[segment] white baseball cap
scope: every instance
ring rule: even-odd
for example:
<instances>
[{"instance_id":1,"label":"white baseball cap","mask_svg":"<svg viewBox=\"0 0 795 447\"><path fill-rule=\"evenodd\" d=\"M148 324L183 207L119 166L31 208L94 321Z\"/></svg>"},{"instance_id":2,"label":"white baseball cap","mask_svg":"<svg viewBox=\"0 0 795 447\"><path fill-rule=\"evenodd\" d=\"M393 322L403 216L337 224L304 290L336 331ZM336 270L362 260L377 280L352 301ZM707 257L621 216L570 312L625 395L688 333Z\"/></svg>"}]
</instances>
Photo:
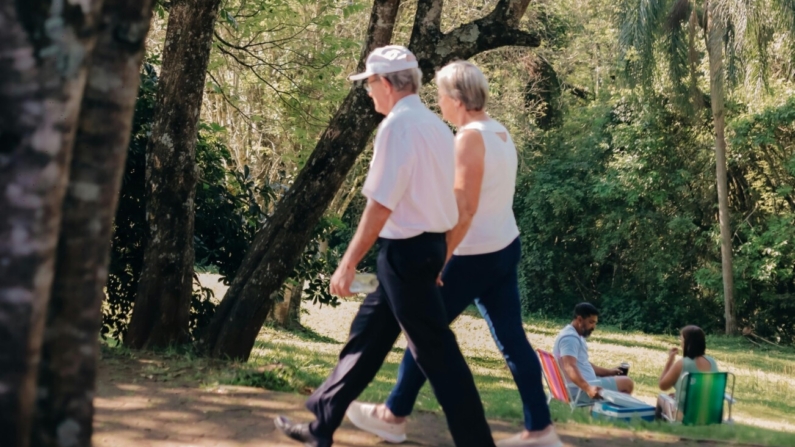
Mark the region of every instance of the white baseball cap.
<instances>
[{"instance_id":1,"label":"white baseball cap","mask_svg":"<svg viewBox=\"0 0 795 447\"><path fill-rule=\"evenodd\" d=\"M357 74L349 75L348 80L352 81L363 80L373 75L377 75L391 73L418 67L418 63L414 54L405 47L396 45L392 45L377 48L370 53L366 61L366 68L364 72Z\"/></svg>"}]
</instances>

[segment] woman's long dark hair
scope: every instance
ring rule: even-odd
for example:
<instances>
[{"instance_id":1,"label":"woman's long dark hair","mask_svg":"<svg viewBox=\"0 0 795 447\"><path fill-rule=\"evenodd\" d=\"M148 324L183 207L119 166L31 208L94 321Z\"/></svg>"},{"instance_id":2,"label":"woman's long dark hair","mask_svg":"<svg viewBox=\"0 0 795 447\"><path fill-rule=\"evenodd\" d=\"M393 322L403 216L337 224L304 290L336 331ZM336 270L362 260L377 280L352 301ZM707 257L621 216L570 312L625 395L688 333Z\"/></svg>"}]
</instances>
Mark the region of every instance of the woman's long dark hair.
<instances>
[{"instance_id":1,"label":"woman's long dark hair","mask_svg":"<svg viewBox=\"0 0 795 447\"><path fill-rule=\"evenodd\" d=\"M705 335L703 331L700 327L693 325L689 325L682 328L681 333L684 341L683 356L693 359L705 355L706 346Z\"/></svg>"}]
</instances>

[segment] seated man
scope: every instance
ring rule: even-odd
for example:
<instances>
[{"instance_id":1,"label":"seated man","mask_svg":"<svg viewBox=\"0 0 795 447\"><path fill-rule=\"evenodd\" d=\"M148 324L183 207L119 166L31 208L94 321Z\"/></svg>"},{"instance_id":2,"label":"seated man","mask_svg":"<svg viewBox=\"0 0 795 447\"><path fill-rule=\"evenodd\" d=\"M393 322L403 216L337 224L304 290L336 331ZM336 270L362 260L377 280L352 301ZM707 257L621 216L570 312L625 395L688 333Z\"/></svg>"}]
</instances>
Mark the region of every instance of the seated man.
<instances>
[{"instance_id":1,"label":"seated man","mask_svg":"<svg viewBox=\"0 0 795 447\"><path fill-rule=\"evenodd\" d=\"M591 303L580 303L574 309L574 320L559 333L554 344L553 353L560 365L567 383L572 398L578 394L578 388L582 390L578 402L586 403L593 399L598 398L601 388L631 394L634 387L633 381L618 368L608 369L593 365L589 360L588 348L585 340L594 330L598 321L599 312Z\"/></svg>"}]
</instances>

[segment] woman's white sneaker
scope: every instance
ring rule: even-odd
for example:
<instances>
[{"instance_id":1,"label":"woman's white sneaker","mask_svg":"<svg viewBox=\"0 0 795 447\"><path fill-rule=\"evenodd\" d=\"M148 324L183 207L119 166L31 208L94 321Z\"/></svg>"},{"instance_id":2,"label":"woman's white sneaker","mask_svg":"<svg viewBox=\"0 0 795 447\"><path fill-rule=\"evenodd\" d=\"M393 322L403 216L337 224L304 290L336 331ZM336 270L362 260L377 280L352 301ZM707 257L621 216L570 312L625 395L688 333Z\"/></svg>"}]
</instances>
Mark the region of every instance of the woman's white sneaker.
<instances>
[{"instance_id":1,"label":"woman's white sneaker","mask_svg":"<svg viewBox=\"0 0 795 447\"><path fill-rule=\"evenodd\" d=\"M345 414L355 426L362 430L373 434L390 443L403 443L406 439L406 423L390 423L382 420L376 416L376 404L361 403L354 401L349 406Z\"/></svg>"}]
</instances>

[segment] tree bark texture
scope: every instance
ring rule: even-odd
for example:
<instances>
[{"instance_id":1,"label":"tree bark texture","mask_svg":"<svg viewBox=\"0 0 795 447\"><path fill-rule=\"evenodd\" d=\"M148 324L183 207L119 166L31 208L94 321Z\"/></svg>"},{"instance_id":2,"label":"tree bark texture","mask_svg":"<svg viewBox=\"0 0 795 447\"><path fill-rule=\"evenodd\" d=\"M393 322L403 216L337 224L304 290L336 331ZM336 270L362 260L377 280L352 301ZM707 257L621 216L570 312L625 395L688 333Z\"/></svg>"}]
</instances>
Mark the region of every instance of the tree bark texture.
<instances>
[{"instance_id":1,"label":"tree bark texture","mask_svg":"<svg viewBox=\"0 0 795 447\"><path fill-rule=\"evenodd\" d=\"M40 0L17 1L3 0L0 4L0 209L3 213L0 217L0 430L3 446L16 447L29 445L32 412L35 404L35 386L46 312L54 273L54 262L61 217L61 209L69 168L70 155L87 69L87 62L96 39L96 22L102 1L56 2Z\"/></svg>"},{"instance_id":2,"label":"tree bark texture","mask_svg":"<svg viewBox=\"0 0 795 447\"><path fill-rule=\"evenodd\" d=\"M287 194L279 203L265 228L258 233L203 338L204 347L211 356L244 360L248 358L261 327L274 303L270 296L292 272L300 254L308 242L314 229L378 124L383 117L375 113L371 101L363 89L353 88L322 135L312 154ZM443 34L438 29L442 1L420 1L409 48L417 55L425 83L432 79L436 69L455 59L465 59L487 50L509 45L539 46L539 36L507 26L518 23L530 0L501 0L489 15ZM368 29L368 36L359 61L359 71L363 70L366 57L374 48L388 44L391 40L399 1L377 0L374 4Z\"/></svg>"},{"instance_id":3,"label":"tree bark texture","mask_svg":"<svg viewBox=\"0 0 795 447\"><path fill-rule=\"evenodd\" d=\"M270 320L278 326L284 328L289 329L300 326L300 305L302 298L302 289L303 285L287 286L284 292L283 301L275 304L272 310Z\"/></svg>"},{"instance_id":4,"label":"tree bark texture","mask_svg":"<svg viewBox=\"0 0 795 447\"><path fill-rule=\"evenodd\" d=\"M220 0L176 0L171 3L162 66L157 95L157 109L147 153L146 183L147 187L147 216L148 236L144 256L144 263L129 329L124 341L127 346L134 348L162 347L187 342L194 261L193 241L196 175L195 148L198 123L213 35L213 30Z\"/></svg>"},{"instance_id":5,"label":"tree bark texture","mask_svg":"<svg viewBox=\"0 0 795 447\"><path fill-rule=\"evenodd\" d=\"M725 321L725 331L728 336L737 332L734 302L733 266L732 253L732 239L728 193L725 127L723 52L723 37L725 33L721 21L717 17L716 11L719 6L717 2L707 2L706 6L708 17L706 32L706 44L708 52L710 71L711 108L714 122L717 189L718 198L722 272L724 293Z\"/></svg>"},{"instance_id":6,"label":"tree bark texture","mask_svg":"<svg viewBox=\"0 0 795 447\"><path fill-rule=\"evenodd\" d=\"M112 228L127 151L140 78L140 68L153 5L152 0L105 0L99 27L99 35L88 73L73 151L67 191L64 199L55 274L45 328L38 382L37 409L31 444L36 447L91 446L93 402L99 345L98 337L101 321L101 307L107 275Z\"/></svg>"}]
</instances>

